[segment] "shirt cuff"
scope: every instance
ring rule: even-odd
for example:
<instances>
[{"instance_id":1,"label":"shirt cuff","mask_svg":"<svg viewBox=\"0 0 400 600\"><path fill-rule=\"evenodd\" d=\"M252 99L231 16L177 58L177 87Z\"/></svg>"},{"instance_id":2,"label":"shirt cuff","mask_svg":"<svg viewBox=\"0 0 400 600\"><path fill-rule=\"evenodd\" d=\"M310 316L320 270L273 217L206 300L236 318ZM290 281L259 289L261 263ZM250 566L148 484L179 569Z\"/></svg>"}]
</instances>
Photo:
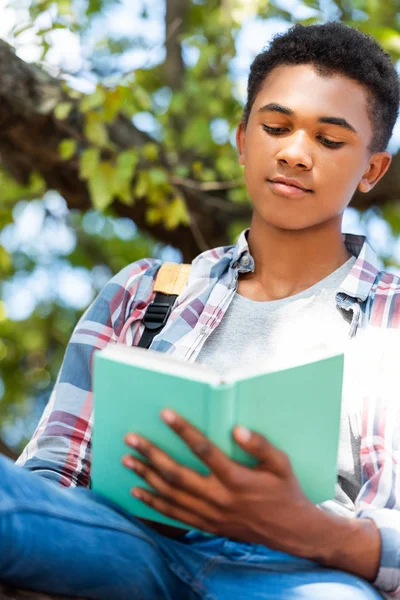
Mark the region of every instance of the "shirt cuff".
<instances>
[{"instance_id":1,"label":"shirt cuff","mask_svg":"<svg viewBox=\"0 0 400 600\"><path fill-rule=\"evenodd\" d=\"M373 584L377 588L381 591L393 594L400 592L400 512L393 509L368 509L360 511L356 516L360 518L368 518L374 521L379 530L381 537L381 548L380 565L377 577Z\"/></svg>"}]
</instances>

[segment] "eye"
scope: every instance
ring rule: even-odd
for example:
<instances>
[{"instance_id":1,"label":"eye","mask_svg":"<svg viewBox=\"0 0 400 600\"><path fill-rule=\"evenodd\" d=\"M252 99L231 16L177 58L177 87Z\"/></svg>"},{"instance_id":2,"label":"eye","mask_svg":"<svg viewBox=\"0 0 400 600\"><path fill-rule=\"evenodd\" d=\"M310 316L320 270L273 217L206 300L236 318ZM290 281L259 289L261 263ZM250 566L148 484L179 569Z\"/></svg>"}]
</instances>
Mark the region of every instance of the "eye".
<instances>
[{"instance_id":1,"label":"eye","mask_svg":"<svg viewBox=\"0 0 400 600\"><path fill-rule=\"evenodd\" d=\"M333 148L338 148L344 145L344 142L335 142L322 137L317 138L325 145L328 147Z\"/></svg>"},{"instance_id":2,"label":"eye","mask_svg":"<svg viewBox=\"0 0 400 600\"><path fill-rule=\"evenodd\" d=\"M329 148L334 149L341 148L344 144L344 142L335 142L331 140L329 140L321 136L320 135L317 139L324 145ZM289 130L287 128L283 128L271 127L263 124L262 126L265 131L273 135L278 135L282 133L286 132Z\"/></svg>"},{"instance_id":3,"label":"eye","mask_svg":"<svg viewBox=\"0 0 400 600\"><path fill-rule=\"evenodd\" d=\"M270 127L266 125L263 124L262 127L265 128L263 129L269 133L276 134L278 134L287 131L287 128L278 128Z\"/></svg>"}]
</instances>

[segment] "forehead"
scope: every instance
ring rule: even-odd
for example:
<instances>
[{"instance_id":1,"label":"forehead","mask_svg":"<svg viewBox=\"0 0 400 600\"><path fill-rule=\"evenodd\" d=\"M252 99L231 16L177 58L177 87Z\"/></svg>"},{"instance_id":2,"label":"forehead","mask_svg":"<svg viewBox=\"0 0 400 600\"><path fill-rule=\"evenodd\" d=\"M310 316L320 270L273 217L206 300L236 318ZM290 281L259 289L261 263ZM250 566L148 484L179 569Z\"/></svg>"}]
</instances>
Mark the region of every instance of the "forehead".
<instances>
[{"instance_id":1,"label":"forehead","mask_svg":"<svg viewBox=\"0 0 400 600\"><path fill-rule=\"evenodd\" d=\"M274 68L266 77L260 90L255 99L252 112L256 113L258 109L267 104L272 103L280 104L292 110L295 114L295 118L317 119L325 116L341 117L350 122L360 135L365 134L368 139L372 132L368 111L368 94L364 87L357 82L341 74L335 74L328 76L320 75L312 65L285 65Z\"/></svg>"}]
</instances>

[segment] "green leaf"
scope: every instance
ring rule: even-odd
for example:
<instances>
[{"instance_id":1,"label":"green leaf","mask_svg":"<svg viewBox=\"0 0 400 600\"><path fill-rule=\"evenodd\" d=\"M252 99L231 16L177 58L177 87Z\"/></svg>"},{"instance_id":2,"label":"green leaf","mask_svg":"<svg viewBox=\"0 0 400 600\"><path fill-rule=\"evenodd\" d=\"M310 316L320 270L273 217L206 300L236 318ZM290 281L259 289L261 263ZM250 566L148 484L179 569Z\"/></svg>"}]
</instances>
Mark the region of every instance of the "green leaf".
<instances>
[{"instance_id":1,"label":"green leaf","mask_svg":"<svg viewBox=\"0 0 400 600\"><path fill-rule=\"evenodd\" d=\"M7 274L11 271L12 265L12 261L10 256L3 246L0 245L0 273L3 275Z\"/></svg>"},{"instance_id":2,"label":"green leaf","mask_svg":"<svg viewBox=\"0 0 400 600\"><path fill-rule=\"evenodd\" d=\"M140 198L144 197L147 193L149 188L149 178L147 172L143 171L141 171L138 176L135 188L135 195Z\"/></svg>"},{"instance_id":3,"label":"green leaf","mask_svg":"<svg viewBox=\"0 0 400 600\"><path fill-rule=\"evenodd\" d=\"M52 25L52 30L63 30L68 29L67 25L61 23L57 23L57 22Z\"/></svg>"},{"instance_id":4,"label":"green leaf","mask_svg":"<svg viewBox=\"0 0 400 600\"><path fill-rule=\"evenodd\" d=\"M106 127L104 123L98 115L94 113L89 113L86 117L85 129L85 133L88 139L91 143L100 147L106 146L108 142L108 133Z\"/></svg>"},{"instance_id":5,"label":"green leaf","mask_svg":"<svg viewBox=\"0 0 400 600\"><path fill-rule=\"evenodd\" d=\"M44 194L45 190L46 190L46 186L45 182L43 178L39 173L35 172L33 172L30 177L29 182L30 192L33 194L38 194L36 195Z\"/></svg>"},{"instance_id":6,"label":"green leaf","mask_svg":"<svg viewBox=\"0 0 400 600\"><path fill-rule=\"evenodd\" d=\"M117 158L115 172L115 194L124 204L129 205L133 204L132 185L132 180L139 160L139 156L137 152L133 150L128 150L119 154Z\"/></svg>"},{"instance_id":7,"label":"green leaf","mask_svg":"<svg viewBox=\"0 0 400 600\"><path fill-rule=\"evenodd\" d=\"M114 90L109 90L105 96L104 105L104 118L106 122L110 122L114 120L119 111L120 111L125 99L126 95L126 89L121 86L117 86Z\"/></svg>"},{"instance_id":8,"label":"green leaf","mask_svg":"<svg viewBox=\"0 0 400 600\"><path fill-rule=\"evenodd\" d=\"M400 55L400 35L396 30L385 29L380 37L379 41L387 51L395 53Z\"/></svg>"},{"instance_id":9,"label":"green leaf","mask_svg":"<svg viewBox=\"0 0 400 600\"><path fill-rule=\"evenodd\" d=\"M58 11L60 15L69 15L72 13L71 2L70 0L57 0Z\"/></svg>"},{"instance_id":10,"label":"green leaf","mask_svg":"<svg viewBox=\"0 0 400 600\"><path fill-rule=\"evenodd\" d=\"M145 89L139 86L137 86L134 90L134 99L137 106L140 111L147 111L151 109L151 102L149 94L145 91Z\"/></svg>"},{"instance_id":11,"label":"green leaf","mask_svg":"<svg viewBox=\"0 0 400 600\"><path fill-rule=\"evenodd\" d=\"M208 152L213 144L210 132L208 119L204 116L200 116L191 120L185 130L183 136L183 145L187 148L195 148L197 152Z\"/></svg>"},{"instance_id":12,"label":"green leaf","mask_svg":"<svg viewBox=\"0 0 400 600\"><path fill-rule=\"evenodd\" d=\"M206 182L210 182L215 180L216 178L216 174L214 170L209 168L203 168L201 175L201 179Z\"/></svg>"},{"instance_id":13,"label":"green leaf","mask_svg":"<svg viewBox=\"0 0 400 600\"><path fill-rule=\"evenodd\" d=\"M80 105L80 110L85 113L93 110L103 105L105 101L106 95L104 91L101 87L97 87L95 92L93 94L87 95L81 100Z\"/></svg>"},{"instance_id":14,"label":"green leaf","mask_svg":"<svg viewBox=\"0 0 400 600\"><path fill-rule=\"evenodd\" d=\"M153 168L148 170L148 174L151 184L157 186L162 185L168 183L168 176L166 170L156 167L158 168Z\"/></svg>"},{"instance_id":15,"label":"green leaf","mask_svg":"<svg viewBox=\"0 0 400 600\"><path fill-rule=\"evenodd\" d=\"M48 27L41 29L37 31L37 36L42 37L48 33L52 31L52 27Z\"/></svg>"},{"instance_id":16,"label":"green leaf","mask_svg":"<svg viewBox=\"0 0 400 600\"><path fill-rule=\"evenodd\" d=\"M54 112L56 119L61 120L65 120L68 116L70 112L74 105L70 102L61 102L55 107Z\"/></svg>"},{"instance_id":17,"label":"green leaf","mask_svg":"<svg viewBox=\"0 0 400 600\"><path fill-rule=\"evenodd\" d=\"M75 153L77 148L77 144L76 140L72 139L64 139L59 145L58 149L60 156L63 160L69 160Z\"/></svg>"},{"instance_id":18,"label":"green leaf","mask_svg":"<svg viewBox=\"0 0 400 600\"><path fill-rule=\"evenodd\" d=\"M217 158L215 162L216 167L218 171L223 178L227 180L231 178L236 178L238 174L237 171L237 159L232 160L234 157L230 154L224 154Z\"/></svg>"},{"instance_id":19,"label":"green leaf","mask_svg":"<svg viewBox=\"0 0 400 600\"><path fill-rule=\"evenodd\" d=\"M82 152L80 160L80 177L83 179L89 179L97 168L99 162L100 156L99 150L96 148L88 148Z\"/></svg>"},{"instance_id":20,"label":"green leaf","mask_svg":"<svg viewBox=\"0 0 400 600\"><path fill-rule=\"evenodd\" d=\"M8 319L6 309L4 302L0 301L0 323L2 323Z\"/></svg>"},{"instance_id":21,"label":"green leaf","mask_svg":"<svg viewBox=\"0 0 400 600\"><path fill-rule=\"evenodd\" d=\"M103 211L112 203L114 192L114 181L115 171L113 166L109 162L103 161L99 163L89 179L88 184L91 200L94 207L98 210Z\"/></svg>"},{"instance_id":22,"label":"green leaf","mask_svg":"<svg viewBox=\"0 0 400 600\"><path fill-rule=\"evenodd\" d=\"M168 207L165 213L165 227L170 230L175 228L181 224L186 225L190 224L190 216L187 210L186 205L184 201L180 196L176 196L168 205Z\"/></svg>"},{"instance_id":23,"label":"green leaf","mask_svg":"<svg viewBox=\"0 0 400 600\"><path fill-rule=\"evenodd\" d=\"M29 24L25 24L25 25L15 29L13 28L11 32L14 37L17 37L24 32L32 28L33 24L31 23L27 23Z\"/></svg>"},{"instance_id":24,"label":"green leaf","mask_svg":"<svg viewBox=\"0 0 400 600\"><path fill-rule=\"evenodd\" d=\"M120 184L116 190L115 188L115 196L124 204L128 206L131 206L134 202L134 200L131 187L130 182L125 182L121 184Z\"/></svg>"},{"instance_id":25,"label":"green leaf","mask_svg":"<svg viewBox=\"0 0 400 600\"><path fill-rule=\"evenodd\" d=\"M157 207L151 207L147 209L146 214L146 220L148 224L152 225L161 222L163 219L163 210Z\"/></svg>"},{"instance_id":26,"label":"green leaf","mask_svg":"<svg viewBox=\"0 0 400 600\"><path fill-rule=\"evenodd\" d=\"M153 162L157 160L159 155L159 151L158 147L155 143L149 142L144 145L142 149L142 154L145 159L149 161Z\"/></svg>"},{"instance_id":27,"label":"green leaf","mask_svg":"<svg viewBox=\"0 0 400 600\"><path fill-rule=\"evenodd\" d=\"M248 197L246 189L244 185L241 186L230 190L229 189L228 196L229 200L233 202L240 203L246 202L247 199L248 201Z\"/></svg>"},{"instance_id":28,"label":"green leaf","mask_svg":"<svg viewBox=\"0 0 400 600\"><path fill-rule=\"evenodd\" d=\"M42 51L40 57L40 61L44 61L45 57L46 59L47 54L50 49L50 45L47 41L43 40L42 39L41 48L42 46Z\"/></svg>"},{"instance_id":29,"label":"green leaf","mask_svg":"<svg viewBox=\"0 0 400 600\"><path fill-rule=\"evenodd\" d=\"M102 0L88 0L88 5L86 10L86 14L87 16L91 16L97 13L99 13L102 7Z\"/></svg>"},{"instance_id":30,"label":"green leaf","mask_svg":"<svg viewBox=\"0 0 400 600\"><path fill-rule=\"evenodd\" d=\"M187 100L185 97L184 93L181 92L177 92L173 95L170 106L170 110L171 114L178 115L185 113Z\"/></svg>"},{"instance_id":31,"label":"green leaf","mask_svg":"<svg viewBox=\"0 0 400 600\"><path fill-rule=\"evenodd\" d=\"M134 174L137 165L139 161L139 156L137 152L133 150L128 150L119 154L117 158L117 177L123 180L131 180Z\"/></svg>"}]
</instances>

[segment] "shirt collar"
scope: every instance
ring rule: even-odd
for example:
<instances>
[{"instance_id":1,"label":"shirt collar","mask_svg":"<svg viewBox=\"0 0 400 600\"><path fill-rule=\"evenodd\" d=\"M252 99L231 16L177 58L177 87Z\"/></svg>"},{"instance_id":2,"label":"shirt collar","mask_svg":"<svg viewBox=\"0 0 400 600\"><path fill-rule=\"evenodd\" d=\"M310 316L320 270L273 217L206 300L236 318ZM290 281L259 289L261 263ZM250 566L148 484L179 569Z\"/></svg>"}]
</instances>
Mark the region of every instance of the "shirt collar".
<instances>
[{"instance_id":1,"label":"shirt collar","mask_svg":"<svg viewBox=\"0 0 400 600\"><path fill-rule=\"evenodd\" d=\"M362 302L369 296L373 284L379 271L378 257L365 236L344 233L343 239L349 253L358 258L337 292ZM241 233L235 246L234 245L231 261L231 267L236 268L241 272L247 272L254 271L254 260L250 253L247 238L248 228Z\"/></svg>"},{"instance_id":2,"label":"shirt collar","mask_svg":"<svg viewBox=\"0 0 400 600\"><path fill-rule=\"evenodd\" d=\"M365 236L350 234L342 234L346 247L351 254L358 258L340 287L339 292L356 299L362 302L366 300L370 293L373 284L379 271L379 263L377 255Z\"/></svg>"}]
</instances>

